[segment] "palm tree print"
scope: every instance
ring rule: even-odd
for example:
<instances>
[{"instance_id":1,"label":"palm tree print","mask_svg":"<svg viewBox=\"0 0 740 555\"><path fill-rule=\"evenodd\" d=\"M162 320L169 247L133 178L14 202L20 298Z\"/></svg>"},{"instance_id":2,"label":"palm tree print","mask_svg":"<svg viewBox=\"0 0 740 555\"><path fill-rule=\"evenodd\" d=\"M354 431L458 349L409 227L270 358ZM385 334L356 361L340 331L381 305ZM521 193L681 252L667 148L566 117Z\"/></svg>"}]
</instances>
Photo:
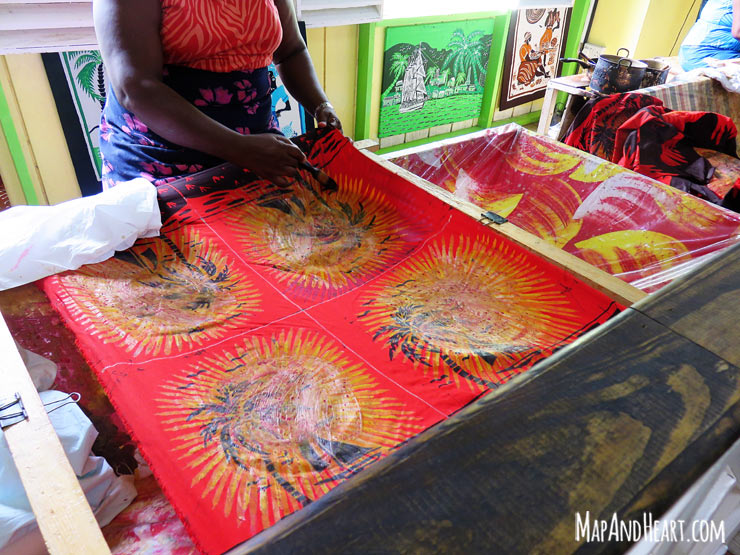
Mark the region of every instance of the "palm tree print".
<instances>
[{"instance_id":1,"label":"palm tree print","mask_svg":"<svg viewBox=\"0 0 740 555\"><path fill-rule=\"evenodd\" d=\"M127 251L117 253L114 257L102 263L84 266L78 271L61 275L58 279L65 288L64 303L76 317L87 319L86 333L100 337L104 342L118 345L135 355L165 355L195 348L208 340L220 338L230 330L247 324L249 317L259 311L259 293L250 280L234 268L233 262L212 242L192 230L140 241Z\"/></svg>"},{"instance_id":2,"label":"palm tree print","mask_svg":"<svg viewBox=\"0 0 740 555\"><path fill-rule=\"evenodd\" d=\"M316 499L344 480L395 449L398 445L423 429L416 417L379 385L360 363L349 360L333 340L309 330L294 328L261 337L256 336L235 342L227 351L209 355L163 384L158 402L160 415L177 446L175 450L182 465L191 471L193 492L229 517L258 531Z\"/></svg>"},{"instance_id":3,"label":"palm tree print","mask_svg":"<svg viewBox=\"0 0 740 555\"><path fill-rule=\"evenodd\" d=\"M429 249L380 279L371 286L363 299L366 310L358 316L376 341L381 341L387 346L389 359L401 356L435 379L450 376L458 384L466 382L474 389L478 386L494 388L546 356L566 337L571 336L580 324L574 306L563 298L560 286L505 243L486 237L461 237L456 239L435 242Z\"/></svg>"},{"instance_id":4,"label":"palm tree print","mask_svg":"<svg viewBox=\"0 0 740 555\"><path fill-rule=\"evenodd\" d=\"M485 46L482 40L484 36L483 31L476 30L467 35L461 29L457 29L453 34L448 46L452 51L447 57L442 67L450 67L455 75L462 73L466 74L468 83L474 83L479 85L486 70L483 65L483 61L486 55Z\"/></svg>"},{"instance_id":5,"label":"palm tree print","mask_svg":"<svg viewBox=\"0 0 740 555\"><path fill-rule=\"evenodd\" d=\"M348 178L344 175L337 176L338 190L324 188L307 174L306 179L297 175L298 182L287 188L269 189L256 201L231 210L227 217L231 227L239 232L237 240L251 261L270 265L269 272L280 281L289 283L291 292L320 297L366 281L396 260L410 247L406 240L409 228L387 197L363 178Z\"/></svg>"},{"instance_id":6,"label":"palm tree print","mask_svg":"<svg viewBox=\"0 0 740 555\"><path fill-rule=\"evenodd\" d=\"M103 61L102 56L98 50L91 50L89 51L81 51L77 56L74 63L75 70L78 70L75 76L76 81L86 94L99 103L102 109L104 108L106 96Z\"/></svg>"}]
</instances>

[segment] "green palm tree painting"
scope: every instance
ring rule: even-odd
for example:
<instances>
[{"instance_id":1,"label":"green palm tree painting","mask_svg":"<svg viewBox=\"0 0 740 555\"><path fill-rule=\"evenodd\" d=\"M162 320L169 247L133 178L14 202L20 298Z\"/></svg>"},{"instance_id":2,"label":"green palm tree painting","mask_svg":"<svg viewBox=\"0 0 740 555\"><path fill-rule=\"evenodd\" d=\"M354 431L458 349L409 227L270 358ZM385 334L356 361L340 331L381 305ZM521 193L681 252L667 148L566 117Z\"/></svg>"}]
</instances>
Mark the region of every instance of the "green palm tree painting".
<instances>
[{"instance_id":1,"label":"green palm tree painting","mask_svg":"<svg viewBox=\"0 0 740 555\"><path fill-rule=\"evenodd\" d=\"M100 104L102 110L104 106L106 93L105 88L103 61L100 51L94 50L78 52L74 62L74 67L76 71L75 78L81 89L89 96Z\"/></svg>"},{"instance_id":2,"label":"green palm tree painting","mask_svg":"<svg viewBox=\"0 0 740 555\"><path fill-rule=\"evenodd\" d=\"M485 74L485 68L483 64L484 57L489 53L482 41L484 37L484 32L476 30L467 35L460 29L457 29L453 34L448 46L452 51L447 57L444 63L444 67L452 67L454 74L465 73L467 77L467 83L474 83L478 86L480 76Z\"/></svg>"},{"instance_id":3,"label":"green palm tree painting","mask_svg":"<svg viewBox=\"0 0 740 555\"><path fill-rule=\"evenodd\" d=\"M409 54L400 52L395 52L392 57L391 62L390 70L393 76L387 89L383 92L382 96L388 95L393 89L398 81L403 75L408 65L409 58Z\"/></svg>"},{"instance_id":4,"label":"green palm tree painting","mask_svg":"<svg viewBox=\"0 0 740 555\"><path fill-rule=\"evenodd\" d=\"M102 57L99 51L95 50L76 51L64 52L59 55L67 85L78 117L86 148L93 166L95 177L99 183L102 173L102 162L99 146L99 125L106 98L106 83ZM85 176L86 183L91 179ZM74 131L65 129L65 133Z\"/></svg>"},{"instance_id":5,"label":"green palm tree painting","mask_svg":"<svg viewBox=\"0 0 740 555\"><path fill-rule=\"evenodd\" d=\"M494 23L493 18L386 28L379 127L378 134L380 138L403 134L427 128L478 118L481 111ZM407 103L402 113L401 108L404 98L404 87L400 91L396 84L405 79L411 83L417 75L423 75L426 95L416 87L416 96L423 98L423 102L416 102L410 110ZM419 69L417 52L421 53L423 68Z\"/></svg>"}]
</instances>

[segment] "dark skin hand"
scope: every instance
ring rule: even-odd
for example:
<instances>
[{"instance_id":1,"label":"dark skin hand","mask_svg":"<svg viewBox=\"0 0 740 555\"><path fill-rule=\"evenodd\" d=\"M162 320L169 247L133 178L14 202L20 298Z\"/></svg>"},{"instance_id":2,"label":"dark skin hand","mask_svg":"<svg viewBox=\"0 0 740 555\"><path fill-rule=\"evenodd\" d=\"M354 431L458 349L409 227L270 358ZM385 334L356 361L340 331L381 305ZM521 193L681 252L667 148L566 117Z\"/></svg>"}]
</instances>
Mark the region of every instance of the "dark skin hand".
<instances>
[{"instance_id":1,"label":"dark skin hand","mask_svg":"<svg viewBox=\"0 0 740 555\"><path fill-rule=\"evenodd\" d=\"M133 113L153 131L173 143L209 154L249 169L266 179L282 185L287 185L305 158L301 150L285 137L269 133L244 136L222 125L201 112L162 81L163 58L159 32L161 15L160 0L93 0L93 10L96 33L111 84L121 105ZM280 16L284 37L275 55L275 63L288 91L302 104L311 111L327 100L319 84L304 42L300 36L291 0L275 0ZM320 126L331 125L341 130L341 125L333 109L324 104L315 114Z\"/></svg>"}]
</instances>

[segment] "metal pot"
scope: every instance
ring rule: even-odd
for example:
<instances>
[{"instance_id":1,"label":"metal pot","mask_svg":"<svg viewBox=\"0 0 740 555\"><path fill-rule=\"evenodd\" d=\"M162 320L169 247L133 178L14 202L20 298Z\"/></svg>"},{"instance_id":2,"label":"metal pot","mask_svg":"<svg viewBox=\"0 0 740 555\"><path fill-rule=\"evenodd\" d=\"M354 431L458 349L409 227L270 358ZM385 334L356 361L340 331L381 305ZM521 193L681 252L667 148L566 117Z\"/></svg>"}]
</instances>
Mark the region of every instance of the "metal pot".
<instances>
[{"instance_id":1,"label":"metal pot","mask_svg":"<svg viewBox=\"0 0 740 555\"><path fill-rule=\"evenodd\" d=\"M647 65L646 71L641 83L641 88L649 87L664 84L666 81L671 67L663 61L658 59L649 59L647 60L639 60Z\"/></svg>"},{"instance_id":2,"label":"metal pot","mask_svg":"<svg viewBox=\"0 0 740 555\"><path fill-rule=\"evenodd\" d=\"M590 82L591 89L604 94L620 93L640 88L643 79L648 66L643 62L631 59L625 56L618 55L623 49L629 56L629 51L623 48L618 50L617 55L600 55L598 61L564 58L562 62L572 62L577 63L586 69L593 71Z\"/></svg>"}]
</instances>

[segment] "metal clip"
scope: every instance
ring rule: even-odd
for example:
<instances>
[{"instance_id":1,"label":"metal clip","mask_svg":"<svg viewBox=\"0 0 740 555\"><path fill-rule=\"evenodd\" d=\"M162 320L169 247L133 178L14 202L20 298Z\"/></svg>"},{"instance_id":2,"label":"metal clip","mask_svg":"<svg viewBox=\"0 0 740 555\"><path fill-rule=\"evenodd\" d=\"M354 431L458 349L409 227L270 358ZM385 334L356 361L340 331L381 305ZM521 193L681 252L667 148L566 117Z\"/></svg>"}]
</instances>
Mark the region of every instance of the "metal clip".
<instances>
[{"instance_id":1,"label":"metal clip","mask_svg":"<svg viewBox=\"0 0 740 555\"><path fill-rule=\"evenodd\" d=\"M73 392L58 400L43 404L46 409L48 415L49 414L54 411L70 404L74 404L78 403L81 398L81 394L77 392ZM51 409L48 407L53 407Z\"/></svg>"},{"instance_id":2,"label":"metal clip","mask_svg":"<svg viewBox=\"0 0 740 555\"><path fill-rule=\"evenodd\" d=\"M4 429L12 425L27 419L27 414L23 405L20 395L16 392L12 398L7 398L0 399L0 429Z\"/></svg>"},{"instance_id":3,"label":"metal clip","mask_svg":"<svg viewBox=\"0 0 740 555\"><path fill-rule=\"evenodd\" d=\"M499 225L509 222L506 218L499 215L491 211L487 211L482 213L479 222L488 227L491 223Z\"/></svg>"}]
</instances>

